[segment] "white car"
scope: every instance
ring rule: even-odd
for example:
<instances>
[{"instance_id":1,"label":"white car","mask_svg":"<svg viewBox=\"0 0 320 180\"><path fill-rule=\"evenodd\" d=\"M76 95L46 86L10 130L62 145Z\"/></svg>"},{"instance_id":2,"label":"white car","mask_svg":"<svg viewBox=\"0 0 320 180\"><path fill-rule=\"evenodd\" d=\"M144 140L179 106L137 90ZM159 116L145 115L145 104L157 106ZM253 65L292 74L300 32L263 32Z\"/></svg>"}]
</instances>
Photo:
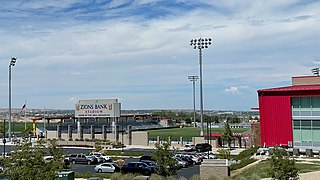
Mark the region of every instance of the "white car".
<instances>
[{"instance_id":1,"label":"white car","mask_svg":"<svg viewBox=\"0 0 320 180\"><path fill-rule=\"evenodd\" d=\"M46 163L53 161L54 157L52 156L44 156L43 158Z\"/></svg>"},{"instance_id":2,"label":"white car","mask_svg":"<svg viewBox=\"0 0 320 180\"><path fill-rule=\"evenodd\" d=\"M195 145L190 144L186 144L184 147L184 151L195 151Z\"/></svg>"},{"instance_id":3,"label":"white car","mask_svg":"<svg viewBox=\"0 0 320 180\"><path fill-rule=\"evenodd\" d=\"M94 170L99 173L105 173L103 172L110 173L119 172L120 170L120 168L114 163L103 163L99 165L96 165L94 169Z\"/></svg>"},{"instance_id":4,"label":"white car","mask_svg":"<svg viewBox=\"0 0 320 180\"><path fill-rule=\"evenodd\" d=\"M196 163L194 164L201 164L202 160L201 159L194 155L186 155L189 157Z\"/></svg>"},{"instance_id":5,"label":"white car","mask_svg":"<svg viewBox=\"0 0 320 180\"><path fill-rule=\"evenodd\" d=\"M178 157L175 157L176 160L178 165L180 168L184 168L187 167L187 162L182 160Z\"/></svg>"},{"instance_id":6,"label":"white car","mask_svg":"<svg viewBox=\"0 0 320 180\"><path fill-rule=\"evenodd\" d=\"M205 153L202 153L204 158L207 159L214 159L217 157L211 152L209 152L209 156L207 152L203 152Z\"/></svg>"},{"instance_id":7,"label":"white car","mask_svg":"<svg viewBox=\"0 0 320 180\"><path fill-rule=\"evenodd\" d=\"M112 161L112 157L111 156L107 156L106 154L99 152L92 152L88 154L96 157L97 157L98 160L101 159L102 156L103 161L101 162L107 162Z\"/></svg>"}]
</instances>

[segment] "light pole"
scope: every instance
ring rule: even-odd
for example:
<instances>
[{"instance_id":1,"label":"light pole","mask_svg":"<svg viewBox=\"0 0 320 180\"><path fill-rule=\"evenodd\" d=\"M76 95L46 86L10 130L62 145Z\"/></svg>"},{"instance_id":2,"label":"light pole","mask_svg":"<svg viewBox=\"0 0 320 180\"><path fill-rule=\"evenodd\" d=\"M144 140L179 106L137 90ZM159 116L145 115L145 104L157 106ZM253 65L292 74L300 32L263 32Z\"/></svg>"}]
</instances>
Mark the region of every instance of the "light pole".
<instances>
[{"instance_id":1,"label":"light pole","mask_svg":"<svg viewBox=\"0 0 320 180\"><path fill-rule=\"evenodd\" d=\"M199 80L198 76L194 75L190 75L189 77L188 75L188 78L191 82L192 80L193 86L193 106L194 120L194 127L196 127L196 115L195 106L196 108L195 101L195 83L197 80L198 78Z\"/></svg>"},{"instance_id":2,"label":"light pole","mask_svg":"<svg viewBox=\"0 0 320 180\"><path fill-rule=\"evenodd\" d=\"M199 56L200 74L200 78L199 76L200 84L200 117L201 123L200 132L200 136L203 136L203 98L202 81L202 50L208 48L211 44L211 38L201 38L197 39L193 39L190 41L190 45L193 46L194 49L198 49L199 51Z\"/></svg>"},{"instance_id":3,"label":"light pole","mask_svg":"<svg viewBox=\"0 0 320 180\"><path fill-rule=\"evenodd\" d=\"M11 68L13 65L14 67L17 60L17 58L16 57L12 57L9 65L9 122L8 126L9 126L8 136L10 143L11 141Z\"/></svg>"}]
</instances>

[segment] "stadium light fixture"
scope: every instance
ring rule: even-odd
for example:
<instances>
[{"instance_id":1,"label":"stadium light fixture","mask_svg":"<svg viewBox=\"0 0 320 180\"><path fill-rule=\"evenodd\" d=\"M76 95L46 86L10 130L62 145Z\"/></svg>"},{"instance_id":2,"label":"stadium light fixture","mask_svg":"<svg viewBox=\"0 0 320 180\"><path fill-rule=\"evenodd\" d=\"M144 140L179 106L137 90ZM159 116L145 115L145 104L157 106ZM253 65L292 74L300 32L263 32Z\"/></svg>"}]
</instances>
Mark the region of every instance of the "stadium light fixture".
<instances>
[{"instance_id":1,"label":"stadium light fixture","mask_svg":"<svg viewBox=\"0 0 320 180\"><path fill-rule=\"evenodd\" d=\"M202 51L203 49L207 49L211 44L212 39L210 38L201 38L197 39L193 39L190 41L190 45L195 49L198 49L199 51L199 57L200 75L199 79L200 81L200 119L201 123L200 132L200 136L203 136L203 97L202 80Z\"/></svg>"},{"instance_id":2,"label":"stadium light fixture","mask_svg":"<svg viewBox=\"0 0 320 180\"><path fill-rule=\"evenodd\" d=\"M195 106L196 108L195 101L195 85L196 81L200 78L199 77L195 75L192 75L188 76L188 79L192 82L193 86L193 107L194 121L194 127L196 127L196 115Z\"/></svg>"}]
</instances>

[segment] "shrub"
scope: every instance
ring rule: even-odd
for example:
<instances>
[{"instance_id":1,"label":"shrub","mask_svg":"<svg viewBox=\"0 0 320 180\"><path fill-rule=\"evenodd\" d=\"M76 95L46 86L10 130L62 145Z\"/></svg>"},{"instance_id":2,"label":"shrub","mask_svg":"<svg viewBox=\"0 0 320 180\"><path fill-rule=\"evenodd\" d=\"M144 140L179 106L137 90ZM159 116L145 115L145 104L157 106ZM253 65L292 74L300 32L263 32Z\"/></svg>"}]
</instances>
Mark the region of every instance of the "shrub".
<instances>
[{"instance_id":1,"label":"shrub","mask_svg":"<svg viewBox=\"0 0 320 180\"><path fill-rule=\"evenodd\" d=\"M250 164L256 161L256 159L249 158L245 158L241 160L240 161L240 162L236 164L232 164L230 167L231 170L234 170L239 169L248 165L249 164Z\"/></svg>"},{"instance_id":2,"label":"shrub","mask_svg":"<svg viewBox=\"0 0 320 180\"><path fill-rule=\"evenodd\" d=\"M122 180L122 174L120 173L115 173L111 175L111 179L114 180Z\"/></svg>"},{"instance_id":3,"label":"shrub","mask_svg":"<svg viewBox=\"0 0 320 180\"><path fill-rule=\"evenodd\" d=\"M135 175L130 173L128 174L126 174L122 176L122 180L133 180L135 177Z\"/></svg>"},{"instance_id":4,"label":"shrub","mask_svg":"<svg viewBox=\"0 0 320 180\"><path fill-rule=\"evenodd\" d=\"M218 153L219 153L217 156L218 159L226 159L230 160L231 158L230 150L226 149L218 149Z\"/></svg>"},{"instance_id":5,"label":"shrub","mask_svg":"<svg viewBox=\"0 0 320 180\"><path fill-rule=\"evenodd\" d=\"M161 176L157 174L153 174L150 176L150 180L162 180L163 179L162 176Z\"/></svg>"},{"instance_id":6,"label":"shrub","mask_svg":"<svg viewBox=\"0 0 320 180\"><path fill-rule=\"evenodd\" d=\"M193 175L191 179L192 180L201 180L200 175Z\"/></svg>"},{"instance_id":7,"label":"shrub","mask_svg":"<svg viewBox=\"0 0 320 180\"><path fill-rule=\"evenodd\" d=\"M235 160L240 160L251 157L253 155L258 151L256 150L260 147L254 147L247 149L239 153L240 154L233 159Z\"/></svg>"}]
</instances>

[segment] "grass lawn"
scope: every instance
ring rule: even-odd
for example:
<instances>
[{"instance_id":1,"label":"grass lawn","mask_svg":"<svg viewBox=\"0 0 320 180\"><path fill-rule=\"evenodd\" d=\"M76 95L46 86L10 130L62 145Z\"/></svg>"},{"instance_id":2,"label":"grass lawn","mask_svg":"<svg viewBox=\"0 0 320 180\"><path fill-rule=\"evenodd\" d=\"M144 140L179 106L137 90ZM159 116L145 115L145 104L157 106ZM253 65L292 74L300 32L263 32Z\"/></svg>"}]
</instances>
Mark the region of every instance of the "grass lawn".
<instances>
[{"instance_id":1,"label":"grass lawn","mask_svg":"<svg viewBox=\"0 0 320 180\"><path fill-rule=\"evenodd\" d=\"M264 161L251 168L240 174L231 178L232 179L255 179L266 178L270 178L268 175L268 170L270 166L270 162L267 160L268 161ZM297 162L296 165L299 170L299 173L303 173L315 171L320 171L320 164L318 163L313 164L309 163L305 163Z\"/></svg>"},{"instance_id":2,"label":"grass lawn","mask_svg":"<svg viewBox=\"0 0 320 180\"><path fill-rule=\"evenodd\" d=\"M193 136L194 137L200 137L200 128L186 127L182 128L173 128L169 129L151 130L149 132L149 139L156 139L158 135L159 137L160 135L160 139L167 139L170 135L172 140L179 140L181 136L186 140L191 140ZM222 134L224 132L224 128L212 128L211 131L211 133L218 133ZM235 133L240 133L250 130L247 128L238 128L237 129L233 129L231 130ZM204 133L206 134L207 130L208 129L204 129Z\"/></svg>"},{"instance_id":3,"label":"grass lawn","mask_svg":"<svg viewBox=\"0 0 320 180\"><path fill-rule=\"evenodd\" d=\"M11 122L12 128L12 132L23 132L25 129L25 122ZM43 127L44 125L44 123L42 122L37 122L36 125L38 127ZM28 127L32 127L32 122L27 122L26 125ZM6 127L8 127L8 123L6 120ZM50 123L50 125L53 125L58 123ZM48 126L48 124L45 125Z\"/></svg>"}]
</instances>

